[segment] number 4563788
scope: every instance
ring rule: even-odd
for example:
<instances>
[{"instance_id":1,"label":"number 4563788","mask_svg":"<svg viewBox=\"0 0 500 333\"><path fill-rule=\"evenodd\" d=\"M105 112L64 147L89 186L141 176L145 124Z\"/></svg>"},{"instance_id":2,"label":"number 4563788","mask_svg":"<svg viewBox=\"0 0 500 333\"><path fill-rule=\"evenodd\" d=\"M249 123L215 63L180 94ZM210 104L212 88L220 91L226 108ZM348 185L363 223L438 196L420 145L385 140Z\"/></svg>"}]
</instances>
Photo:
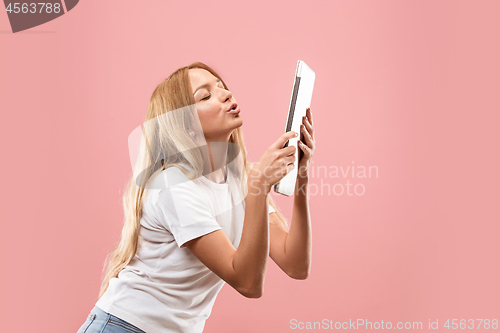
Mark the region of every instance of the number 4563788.
<instances>
[{"instance_id":1,"label":"number 4563788","mask_svg":"<svg viewBox=\"0 0 500 333\"><path fill-rule=\"evenodd\" d=\"M468 319L470 320L463 319L457 320L459 319L452 319L450 324L450 320L449 318L443 326L449 329L480 329L482 324L484 329L498 329L498 319L492 319L494 320L486 319Z\"/></svg>"},{"instance_id":2,"label":"number 4563788","mask_svg":"<svg viewBox=\"0 0 500 333\"><path fill-rule=\"evenodd\" d=\"M56 4L48 3L9 3L5 10L9 13L42 13L45 9L45 13L60 13L61 9L60 3L54 3Z\"/></svg>"}]
</instances>

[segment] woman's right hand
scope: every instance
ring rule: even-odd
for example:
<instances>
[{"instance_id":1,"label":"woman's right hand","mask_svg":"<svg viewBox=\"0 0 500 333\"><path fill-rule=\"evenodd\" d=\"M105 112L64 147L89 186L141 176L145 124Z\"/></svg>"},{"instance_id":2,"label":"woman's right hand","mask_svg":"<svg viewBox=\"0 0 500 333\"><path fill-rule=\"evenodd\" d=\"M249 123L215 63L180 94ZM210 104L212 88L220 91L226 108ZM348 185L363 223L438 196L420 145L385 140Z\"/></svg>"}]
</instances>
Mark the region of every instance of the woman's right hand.
<instances>
[{"instance_id":1,"label":"woman's right hand","mask_svg":"<svg viewBox=\"0 0 500 333\"><path fill-rule=\"evenodd\" d=\"M275 142L270 146L257 163L255 163L249 174L249 186L265 190L265 194L269 194L273 185L277 183L289 173L293 170L295 160L296 146L291 146L283 147L288 140L297 136L298 134L292 130L284 134Z\"/></svg>"}]
</instances>

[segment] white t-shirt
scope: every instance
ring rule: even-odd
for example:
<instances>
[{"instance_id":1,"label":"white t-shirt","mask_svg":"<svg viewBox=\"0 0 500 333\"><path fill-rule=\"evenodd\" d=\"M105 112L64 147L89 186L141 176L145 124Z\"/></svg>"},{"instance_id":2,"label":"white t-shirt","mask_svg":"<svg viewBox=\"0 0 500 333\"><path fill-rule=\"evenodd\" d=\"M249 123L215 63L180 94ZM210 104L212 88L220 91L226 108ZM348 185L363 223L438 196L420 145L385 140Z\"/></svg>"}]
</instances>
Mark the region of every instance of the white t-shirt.
<instances>
[{"instance_id":1,"label":"white t-shirt","mask_svg":"<svg viewBox=\"0 0 500 333\"><path fill-rule=\"evenodd\" d=\"M214 183L203 176L191 182L177 167L170 167L160 173L169 187L161 189L150 189L143 209L138 250L131 262L119 273L118 278L112 278L109 283L109 287L96 304L100 308L134 325L148 333L187 332L202 332L206 321L210 314L216 297L225 282L198 260L184 245L187 241L217 230L222 229L236 249L239 245L244 219L244 204L237 179L229 171L226 183L220 184ZM276 211L268 204L268 213Z\"/></svg>"}]
</instances>

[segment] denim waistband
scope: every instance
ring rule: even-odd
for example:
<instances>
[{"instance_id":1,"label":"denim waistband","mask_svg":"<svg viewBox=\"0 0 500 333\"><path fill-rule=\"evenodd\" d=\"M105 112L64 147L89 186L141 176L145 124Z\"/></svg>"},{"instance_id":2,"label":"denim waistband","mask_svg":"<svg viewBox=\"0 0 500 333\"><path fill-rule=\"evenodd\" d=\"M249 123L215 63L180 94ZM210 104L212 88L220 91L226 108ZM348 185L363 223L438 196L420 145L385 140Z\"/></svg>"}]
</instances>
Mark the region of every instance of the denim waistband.
<instances>
[{"instance_id":1,"label":"denim waistband","mask_svg":"<svg viewBox=\"0 0 500 333\"><path fill-rule=\"evenodd\" d=\"M104 311L97 306L94 306L87 318L85 322L79 330L78 333L90 333L99 332L106 333L104 332L115 333L145 333L145 332L133 325L111 314Z\"/></svg>"}]
</instances>

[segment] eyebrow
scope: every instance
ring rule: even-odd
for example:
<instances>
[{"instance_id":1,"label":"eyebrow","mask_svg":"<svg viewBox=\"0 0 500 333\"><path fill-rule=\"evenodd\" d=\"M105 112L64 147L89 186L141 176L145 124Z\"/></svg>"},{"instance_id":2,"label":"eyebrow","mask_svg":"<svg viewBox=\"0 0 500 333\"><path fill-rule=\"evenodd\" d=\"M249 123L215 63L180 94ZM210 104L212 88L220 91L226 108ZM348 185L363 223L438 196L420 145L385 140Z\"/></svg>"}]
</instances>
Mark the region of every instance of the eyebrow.
<instances>
[{"instance_id":1,"label":"eyebrow","mask_svg":"<svg viewBox=\"0 0 500 333\"><path fill-rule=\"evenodd\" d=\"M210 84L211 83L207 83L205 84L204 84L200 86L194 91L193 95L197 93L196 92L200 89L208 87ZM217 78L216 83L221 82L221 81L222 80L218 79Z\"/></svg>"}]
</instances>

